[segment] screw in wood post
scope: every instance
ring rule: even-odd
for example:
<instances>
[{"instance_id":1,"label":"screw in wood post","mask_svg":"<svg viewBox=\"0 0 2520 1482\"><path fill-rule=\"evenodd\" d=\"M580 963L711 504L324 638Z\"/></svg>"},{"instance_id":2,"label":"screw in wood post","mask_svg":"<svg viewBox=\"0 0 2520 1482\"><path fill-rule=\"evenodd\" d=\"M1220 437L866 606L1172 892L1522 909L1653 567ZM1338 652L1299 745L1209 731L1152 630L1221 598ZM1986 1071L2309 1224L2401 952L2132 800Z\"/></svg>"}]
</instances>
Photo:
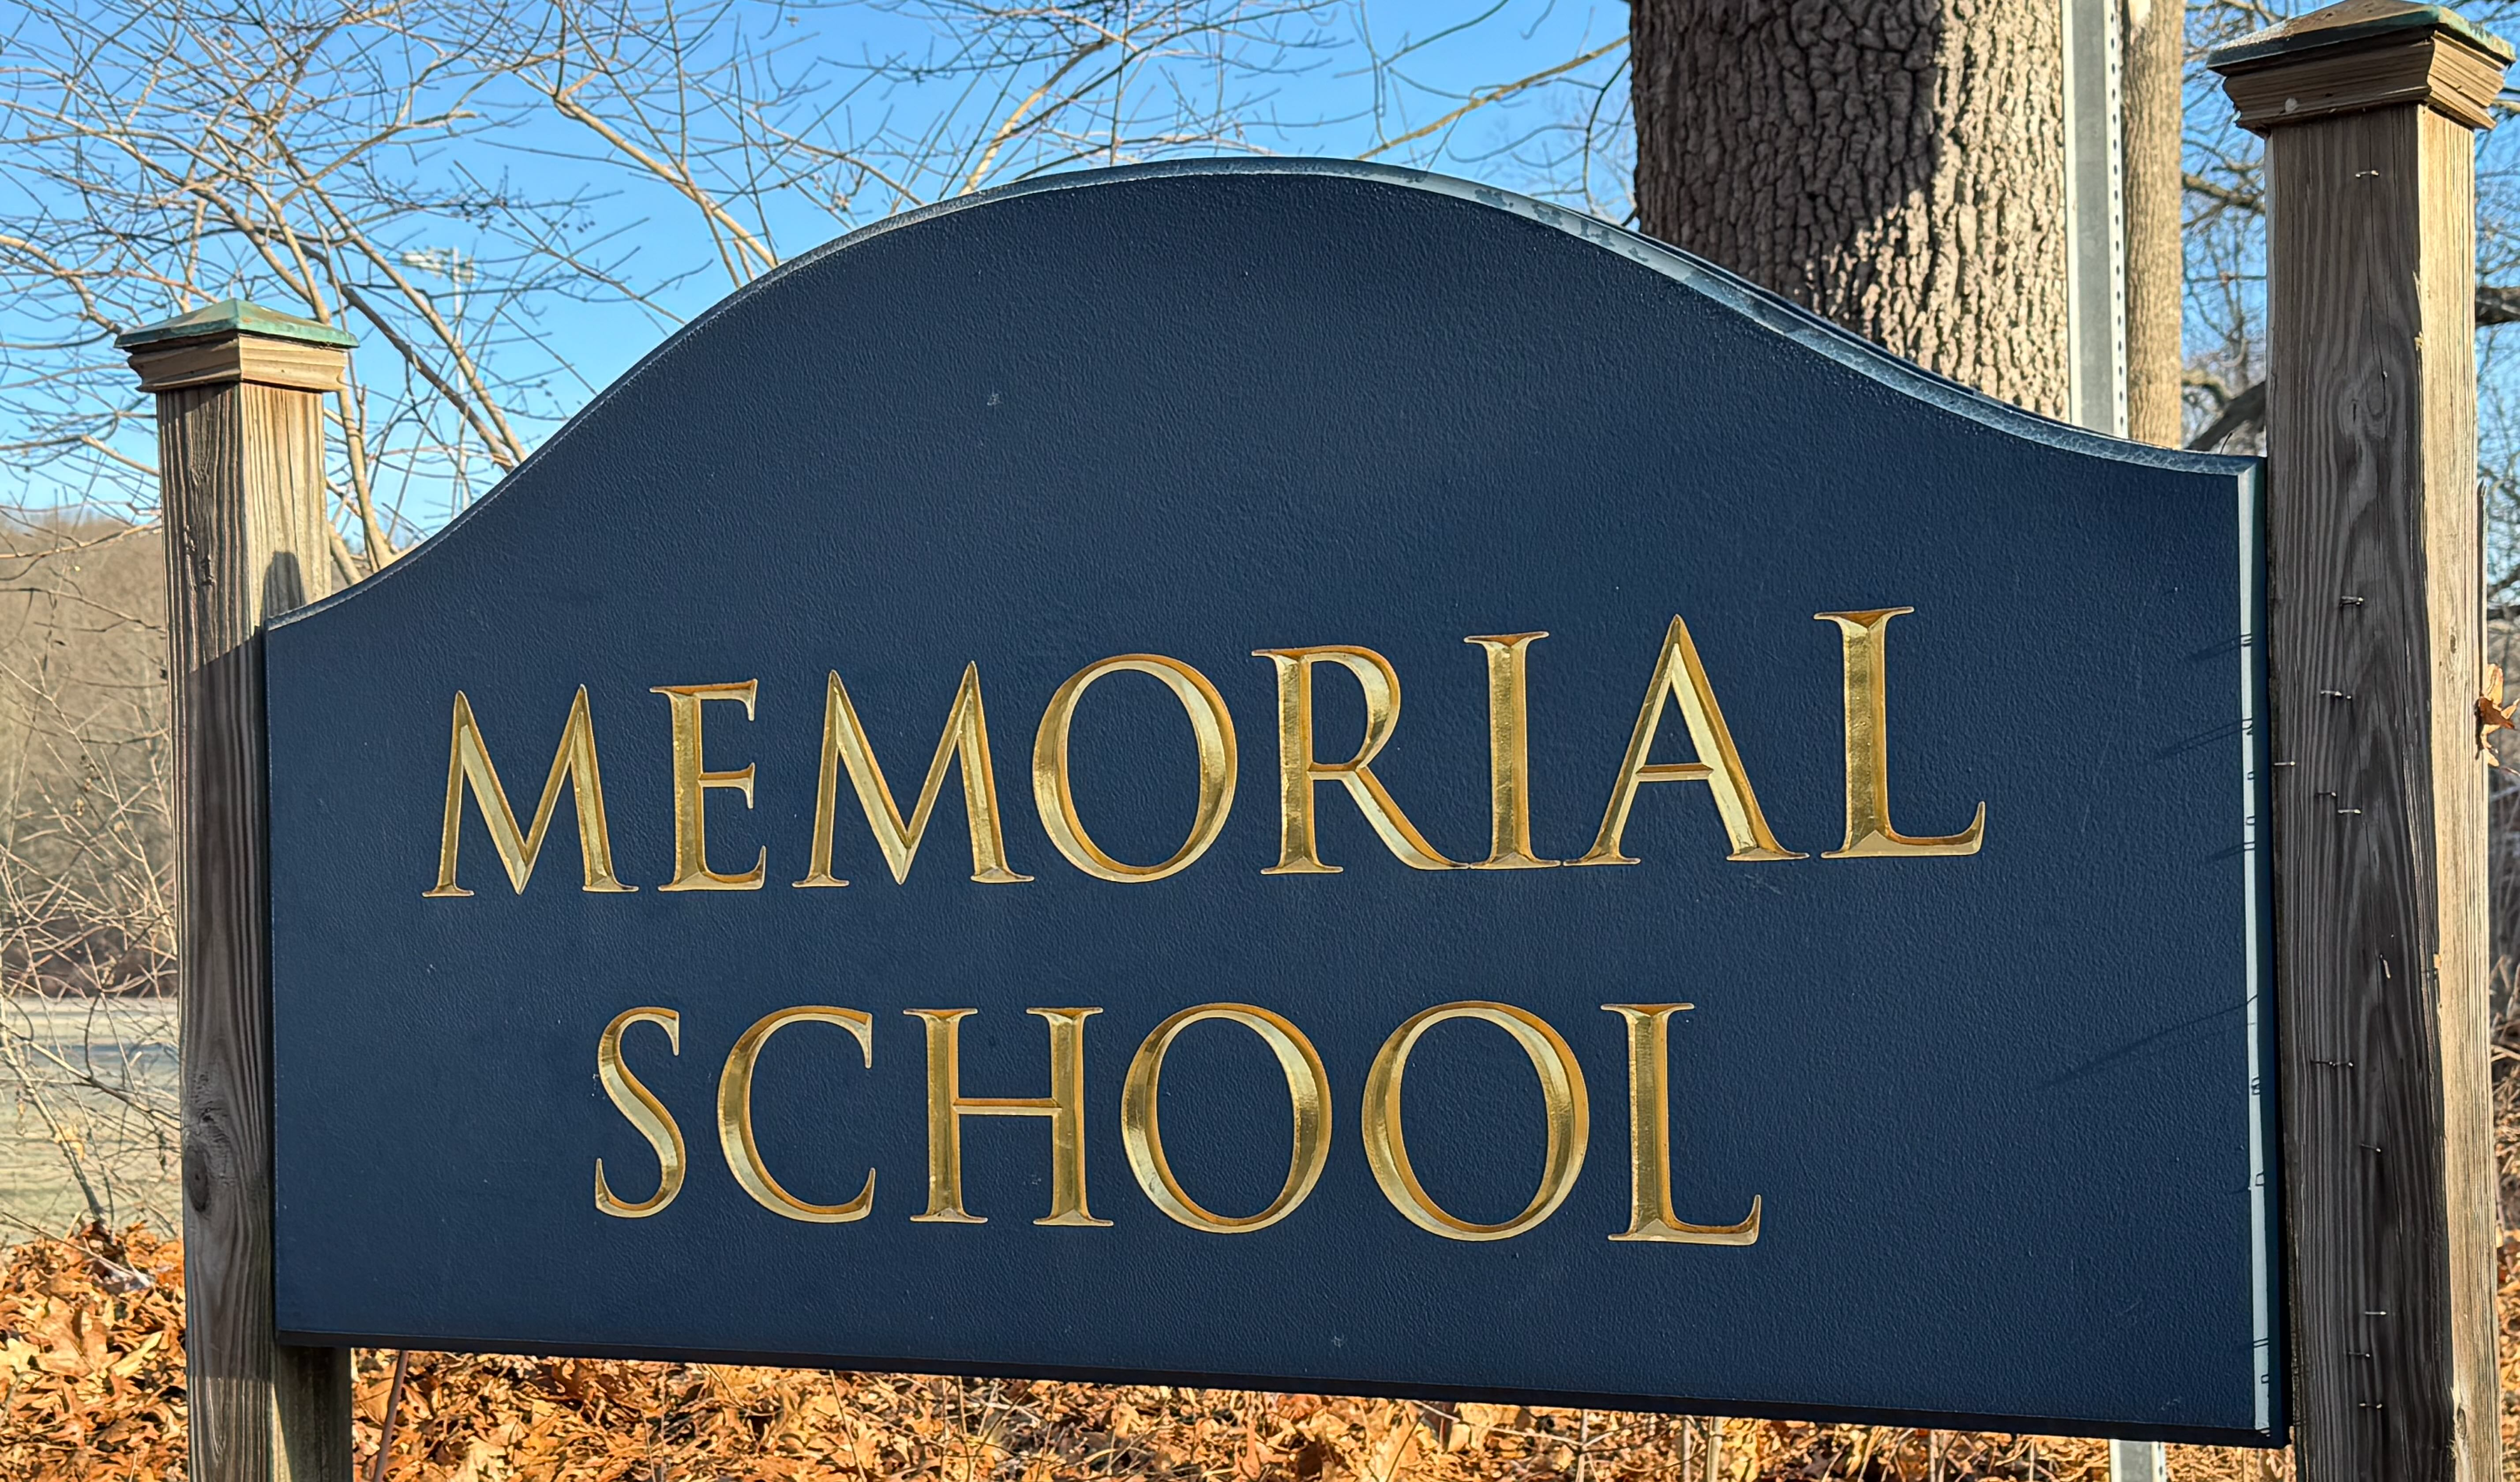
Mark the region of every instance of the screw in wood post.
<instances>
[{"instance_id":1,"label":"screw in wood post","mask_svg":"<svg viewBox=\"0 0 2520 1482\"><path fill-rule=\"evenodd\" d=\"M2276 1017L2297 1473L2303 1482L2498 1478L2494 1264L2496 1212L2487 1048L2486 773L2475 713L2484 668L2473 341L2473 150L2513 51L2441 6L2352 0L2276 26L2213 54L2242 125L2267 137L2270 212L2269 588L2273 773Z\"/></svg>"},{"instance_id":2,"label":"screw in wood post","mask_svg":"<svg viewBox=\"0 0 2520 1482\"><path fill-rule=\"evenodd\" d=\"M339 389L352 337L336 329L232 300L120 337L143 388L157 393L170 651L181 1032L184 1215L190 1475L194 1482L348 1482L352 1469L348 1351L283 1347L274 1341L272 1136L265 745L260 634L267 619L328 594L337 574L325 497L323 394Z\"/></svg>"}]
</instances>

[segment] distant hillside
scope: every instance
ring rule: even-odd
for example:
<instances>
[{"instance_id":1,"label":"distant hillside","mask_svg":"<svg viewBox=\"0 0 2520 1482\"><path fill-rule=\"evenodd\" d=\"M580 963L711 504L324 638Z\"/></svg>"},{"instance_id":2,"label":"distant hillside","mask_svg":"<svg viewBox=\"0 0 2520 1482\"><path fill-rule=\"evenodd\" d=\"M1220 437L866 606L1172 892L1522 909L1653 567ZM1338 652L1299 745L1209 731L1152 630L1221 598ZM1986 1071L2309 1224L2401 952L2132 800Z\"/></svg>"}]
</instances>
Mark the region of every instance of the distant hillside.
<instances>
[{"instance_id":1,"label":"distant hillside","mask_svg":"<svg viewBox=\"0 0 2520 1482\"><path fill-rule=\"evenodd\" d=\"M0 514L0 968L15 990L47 994L170 989L164 581L161 538L157 528Z\"/></svg>"}]
</instances>

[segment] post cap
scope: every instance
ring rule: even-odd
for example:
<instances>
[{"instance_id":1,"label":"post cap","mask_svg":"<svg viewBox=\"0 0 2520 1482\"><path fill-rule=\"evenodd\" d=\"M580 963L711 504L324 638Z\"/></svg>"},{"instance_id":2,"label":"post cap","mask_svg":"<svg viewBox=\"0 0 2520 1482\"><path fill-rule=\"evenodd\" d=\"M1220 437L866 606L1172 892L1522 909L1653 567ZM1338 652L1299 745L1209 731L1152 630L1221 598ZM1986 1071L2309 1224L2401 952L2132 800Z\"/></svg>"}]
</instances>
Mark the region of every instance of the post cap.
<instances>
[{"instance_id":1,"label":"post cap","mask_svg":"<svg viewBox=\"0 0 2520 1482\"><path fill-rule=\"evenodd\" d=\"M2256 132L2318 117L2401 104L2423 104L2472 128L2491 129L2503 72L2515 59L2512 44L2470 23L2448 6L2402 0L2346 0L2251 34L2209 54L2208 66L2223 76L2242 125Z\"/></svg>"},{"instance_id":2,"label":"post cap","mask_svg":"<svg viewBox=\"0 0 2520 1482\"><path fill-rule=\"evenodd\" d=\"M116 346L126 351L144 389L158 392L246 382L317 392L340 390L353 337L338 329L237 299L224 299L193 312L117 336Z\"/></svg>"},{"instance_id":3,"label":"post cap","mask_svg":"<svg viewBox=\"0 0 2520 1482\"><path fill-rule=\"evenodd\" d=\"M174 341L241 334L247 334L344 349L355 347L356 337L340 330L314 321L275 311L242 299L232 298L214 302L203 308L124 334L116 337L116 347L127 351Z\"/></svg>"}]
</instances>

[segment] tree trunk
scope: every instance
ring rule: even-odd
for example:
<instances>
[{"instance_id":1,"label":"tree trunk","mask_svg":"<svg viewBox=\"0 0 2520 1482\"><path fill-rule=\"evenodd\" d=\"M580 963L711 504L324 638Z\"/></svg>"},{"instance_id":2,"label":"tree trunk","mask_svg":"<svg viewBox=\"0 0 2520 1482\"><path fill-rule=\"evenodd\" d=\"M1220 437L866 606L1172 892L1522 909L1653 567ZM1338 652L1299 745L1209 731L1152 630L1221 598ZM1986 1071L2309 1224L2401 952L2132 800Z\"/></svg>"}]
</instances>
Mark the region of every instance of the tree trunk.
<instances>
[{"instance_id":1,"label":"tree trunk","mask_svg":"<svg viewBox=\"0 0 2520 1482\"><path fill-rule=\"evenodd\" d=\"M2067 413L2069 384L2061 5L2043 0L1633 0L1632 35L1637 192L1642 229L1776 291L1902 355L2002 398L2055 417Z\"/></svg>"},{"instance_id":2,"label":"tree trunk","mask_svg":"<svg viewBox=\"0 0 2520 1482\"><path fill-rule=\"evenodd\" d=\"M2181 0L2125 0L2127 34L2123 97L2129 418L2130 436L2159 445L2178 446L2182 440L2183 261L2182 245L2183 111L2184 7Z\"/></svg>"}]
</instances>

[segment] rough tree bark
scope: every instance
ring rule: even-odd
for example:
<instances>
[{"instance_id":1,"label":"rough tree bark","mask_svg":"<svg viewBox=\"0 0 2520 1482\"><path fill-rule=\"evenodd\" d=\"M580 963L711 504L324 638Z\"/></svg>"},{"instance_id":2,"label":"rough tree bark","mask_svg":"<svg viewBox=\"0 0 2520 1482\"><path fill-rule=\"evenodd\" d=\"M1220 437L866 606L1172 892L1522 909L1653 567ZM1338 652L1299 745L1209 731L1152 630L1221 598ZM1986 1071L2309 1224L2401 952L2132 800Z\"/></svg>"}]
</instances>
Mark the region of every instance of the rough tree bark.
<instances>
[{"instance_id":1,"label":"rough tree bark","mask_svg":"<svg viewBox=\"0 0 2520 1482\"><path fill-rule=\"evenodd\" d=\"M2049 415L2065 415L2069 388L2061 9L2056 0L1633 0L1632 28L1637 194L1642 230L1735 271L1899 353L1982 390Z\"/></svg>"},{"instance_id":2,"label":"rough tree bark","mask_svg":"<svg viewBox=\"0 0 2520 1482\"><path fill-rule=\"evenodd\" d=\"M2182 248L2184 27L2182 0L2125 0L2126 35L2123 99L2125 254L2127 300L2129 433L2138 440L2177 447L2182 439L2183 257Z\"/></svg>"}]
</instances>

